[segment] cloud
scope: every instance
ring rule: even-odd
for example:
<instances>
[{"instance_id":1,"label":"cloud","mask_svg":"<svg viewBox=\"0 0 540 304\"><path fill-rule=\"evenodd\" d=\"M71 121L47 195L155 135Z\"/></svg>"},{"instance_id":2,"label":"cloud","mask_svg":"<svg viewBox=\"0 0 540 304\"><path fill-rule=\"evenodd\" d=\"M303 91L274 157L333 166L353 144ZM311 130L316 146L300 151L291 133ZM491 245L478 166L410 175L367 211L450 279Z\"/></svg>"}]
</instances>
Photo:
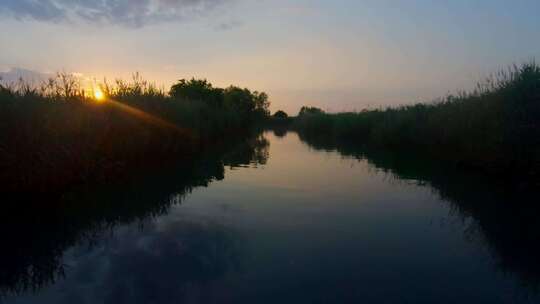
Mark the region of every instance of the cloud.
<instances>
[{"instance_id":1,"label":"cloud","mask_svg":"<svg viewBox=\"0 0 540 304\"><path fill-rule=\"evenodd\" d=\"M53 75L25 69L21 68L12 68L8 71L4 72L0 72L0 84L10 84L17 83L21 79L26 82L33 83L38 83L47 79Z\"/></svg>"},{"instance_id":2,"label":"cloud","mask_svg":"<svg viewBox=\"0 0 540 304\"><path fill-rule=\"evenodd\" d=\"M19 84L22 79L23 84L27 84L33 87L38 87L42 84L50 79L56 79L59 77L57 73L42 72L18 67L13 67L5 71L0 71L0 85L15 87ZM71 75L74 79L78 81L82 88L87 88L92 86L95 82L95 78L91 76L78 72L71 72L61 71L58 73Z\"/></svg>"},{"instance_id":3,"label":"cloud","mask_svg":"<svg viewBox=\"0 0 540 304\"><path fill-rule=\"evenodd\" d=\"M51 1L48 0L44 1L22 0L0 0L0 12L9 13L18 19L22 19L31 18L40 21L59 21L65 17L65 12Z\"/></svg>"},{"instance_id":4,"label":"cloud","mask_svg":"<svg viewBox=\"0 0 540 304\"><path fill-rule=\"evenodd\" d=\"M139 223L118 227L113 235L105 236L93 243L91 249L83 242L66 253L63 263L70 265L67 280L58 280L56 287L40 290L40 297L43 303L131 303L135 304L158 303L191 303L195 299L205 299L210 302L231 302L228 298L231 294L214 283L222 280L230 273L242 269L246 254L244 240L235 229L206 219L191 216L190 218L176 217L171 221L161 225L154 221L145 221L142 231ZM34 295L30 293L17 298L23 303L30 303ZM210 296L201 298L202 292Z\"/></svg>"},{"instance_id":5,"label":"cloud","mask_svg":"<svg viewBox=\"0 0 540 304\"><path fill-rule=\"evenodd\" d=\"M183 21L195 17L204 15L223 5L233 2L235 0L0 0L0 14L8 15L20 20L30 19L39 21L56 22L63 22L77 20L83 20L90 23L100 23L117 24L129 27L141 27L145 25L166 22Z\"/></svg>"}]
</instances>

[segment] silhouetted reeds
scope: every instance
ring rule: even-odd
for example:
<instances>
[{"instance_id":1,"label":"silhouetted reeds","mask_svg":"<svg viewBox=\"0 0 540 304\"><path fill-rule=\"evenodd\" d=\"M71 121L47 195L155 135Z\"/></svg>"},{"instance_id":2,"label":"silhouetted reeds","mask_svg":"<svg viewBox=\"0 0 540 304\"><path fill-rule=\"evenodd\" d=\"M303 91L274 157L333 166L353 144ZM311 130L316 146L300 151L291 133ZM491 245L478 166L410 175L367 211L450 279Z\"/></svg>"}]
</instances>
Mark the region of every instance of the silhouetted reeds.
<instances>
[{"instance_id":1,"label":"silhouetted reeds","mask_svg":"<svg viewBox=\"0 0 540 304\"><path fill-rule=\"evenodd\" d=\"M407 151L455 163L461 166L501 173L537 174L536 170L540 168L540 67L535 62L514 67L490 77L471 92L464 92L457 95L450 95L443 99L432 103L410 105L351 113L328 114L318 111L301 113L295 121L294 127L305 137L330 137L336 140L360 143L374 147Z\"/></svg>"},{"instance_id":2,"label":"silhouetted reeds","mask_svg":"<svg viewBox=\"0 0 540 304\"><path fill-rule=\"evenodd\" d=\"M142 79L136 73L131 82L117 80L113 86L105 82L96 86L107 98L102 101L95 99L92 91L84 90L74 76L64 73L38 86L33 86L23 82L10 85L0 85L0 188L1 192L59 192L93 182L109 182L126 177L136 171L152 170L161 166L169 166L171 162L188 161L205 147L226 137L236 136L250 128L268 106L267 97L264 93L259 93L233 87L222 89L218 104L191 99L181 93L173 96ZM198 80L186 81L184 89L192 89ZM213 89L210 84L206 89ZM261 97L265 103L261 104Z\"/></svg>"}]
</instances>

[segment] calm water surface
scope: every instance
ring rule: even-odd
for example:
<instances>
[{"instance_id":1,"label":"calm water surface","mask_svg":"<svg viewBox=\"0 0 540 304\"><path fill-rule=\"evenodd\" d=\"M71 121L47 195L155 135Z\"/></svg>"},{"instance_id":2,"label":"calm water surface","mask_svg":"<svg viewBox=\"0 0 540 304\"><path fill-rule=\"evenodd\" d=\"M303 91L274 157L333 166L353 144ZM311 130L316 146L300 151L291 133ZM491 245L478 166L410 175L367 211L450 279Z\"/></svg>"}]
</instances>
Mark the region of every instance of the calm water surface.
<instances>
[{"instance_id":1,"label":"calm water surface","mask_svg":"<svg viewBox=\"0 0 540 304\"><path fill-rule=\"evenodd\" d=\"M528 260L526 244L513 244L520 249L509 249L503 236L499 237L490 217L467 207L468 201L489 200L490 189L471 194L464 182L431 181L382 168L371 161L315 148L300 140L294 132L281 137L267 131L254 151L247 151L248 161L219 160L224 166L223 176L211 179L207 187L193 187L181 194L170 193L169 200L161 212L149 211L147 215L107 225L92 226L92 238L77 237L60 250L51 268L55 275L42 274L43 283L34 272L48 271L47 267L36 268L18 276L30 275L33 279L15 278L17 286L5 287L3 303L346 303L538 303L535 259ZM142 198L160 204L164 198ZM58 229L60 239L68 228Z\"/></svg>"}]
</instances>

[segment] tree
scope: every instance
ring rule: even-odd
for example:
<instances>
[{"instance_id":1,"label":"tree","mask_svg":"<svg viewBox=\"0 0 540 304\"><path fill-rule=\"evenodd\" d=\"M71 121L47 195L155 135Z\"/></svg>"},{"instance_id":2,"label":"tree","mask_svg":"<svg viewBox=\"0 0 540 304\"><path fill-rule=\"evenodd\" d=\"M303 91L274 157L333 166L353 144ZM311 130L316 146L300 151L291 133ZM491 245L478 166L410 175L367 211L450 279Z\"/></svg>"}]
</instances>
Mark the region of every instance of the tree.
<instances>
[{"instance_id":1,"label":"tree","mask_svg":"<svg viewBox=\"0 0 540 304\"><path fill-rule=\"evenodd\" d=\"M313 115L322 114L326 113L321 109L316 107L309 107L303 106L300 111L298 115L298 116L309 115Z\"/></svg>"},{"instance_id":2,"label":"tree","mask_svg":"<svg viewBox=\"0 0 540 304\"><path fill-rule=\"evenodd\" d=\"M251 93L248 89L242 89L238 87L234 86L230 86L224 90L224 105L235 110L239 113L243 115L248 115L254 111L255 105L253 101L253 97Z\"/></svg>"},{"instance_id":3,"label":"tree","mask_svg":"<svg viewBox=\"0 0 540 304\"><path fill-rule=\"evenodd\" d=\"M191 80L182 79L172 86L169 92L170 97L177 100L186 100L205 103L211 107L205 109L213 112L212 108L220 107L222 110L225 108L234 112L244 119L245 121L262 119L270 115L269 107L270 103L267 93L256 91L252 92L248 89L234 86L229 86L227 89L215 88L206 80L200 80L192 78Z\"/></svg>"},{"instance_id":4,"label":"tree","mask_svg":"<svg viewBox=\"0 0 540 304\"><path fill-rule=\"evenodd\" d=\"M255 104L255 110L260 114L263 116L269 116L270 112L269 108L270 104L268 95L264 92L260 92L256 91L252 93L253 99L253 100Z\"/></svg>"},{"instance_id":5,"label":"tree","mask_svg":"<svg viewBox=\"0 0 540 304\"><path fill-rule=\"evenodd\" d=\"M217 107L223 105L223 89L215 88L212 87L212 84L205 79L201 80L193 78L191 80L187 81L184 79L179 80L177 84L173 85L170 90L169 94L173 99L196 101L203 102L211 106Z\"/></svg>"},{"instance_id":6,"label":"tree","mask_svg":"<svg viewBox=\"0 0 540 304\"><path fill-rule=\"evenodd\" d=\"M279 110L275 112L273 116L275 118L282 119L286 119L288 118L288 114L285 112L281 110Z\"/></svg>"}]
</instances>

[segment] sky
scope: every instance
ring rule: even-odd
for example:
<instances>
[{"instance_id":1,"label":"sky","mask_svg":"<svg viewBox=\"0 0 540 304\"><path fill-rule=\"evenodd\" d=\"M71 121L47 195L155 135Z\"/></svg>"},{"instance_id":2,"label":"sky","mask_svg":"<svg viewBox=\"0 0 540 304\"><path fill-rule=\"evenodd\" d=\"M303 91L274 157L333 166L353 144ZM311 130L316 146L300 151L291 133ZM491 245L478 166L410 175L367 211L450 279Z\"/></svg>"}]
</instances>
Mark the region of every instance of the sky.
<instances>
[{"instance_id":1,"label":"sky","mask_svg":"<svg viewBox=\"0 0 540 304\"><path fill-rule=\"evenodd\" d=\"M540 58L540 18L536 15L540 10L540 0L402 0L300 0L296 1L272 0L0 0L0 76L5 79L16 73L43 75L61 70L99 79L129 78L132 73L139 72L147 79L166 88L179 79L195 77L207 79L216 86L224 87L232 84L269 93L273 110L283 109L294 115L302 105L318 106L328 111L349 111L433 100L448 93L469 89L488 75L513 64Z\"/></svg>"}]
</instances>

